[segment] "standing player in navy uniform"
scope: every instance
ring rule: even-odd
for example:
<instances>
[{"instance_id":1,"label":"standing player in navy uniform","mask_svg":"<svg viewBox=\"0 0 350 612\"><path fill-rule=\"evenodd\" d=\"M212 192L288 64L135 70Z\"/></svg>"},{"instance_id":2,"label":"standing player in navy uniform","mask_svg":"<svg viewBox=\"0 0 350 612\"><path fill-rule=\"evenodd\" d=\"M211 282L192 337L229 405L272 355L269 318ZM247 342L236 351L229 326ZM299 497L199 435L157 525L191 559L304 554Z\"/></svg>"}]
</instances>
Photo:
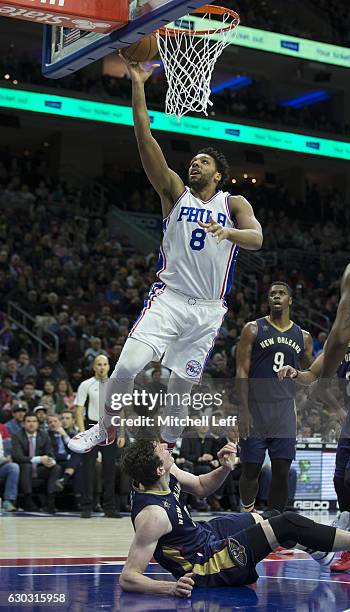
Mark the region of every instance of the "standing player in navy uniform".
<instances>
[{"instance_id":1,"label":"standing player in navy uniform","mask_svg":"<svg viewBox=\"0 0 350 612\"><path fill-rule=\"evenodd\" d=\"M297 376L301 383L309 384L317 379L312 393L313 397L322 401L329 388L329 380L337 371L341 376L345 374L345 380L348 374L348 366L342 364L347 364L348 349L350 344L350 264L348 264L342 276L340 290L340 299L337 310L336 317L326 342L323 353L315 361L308 372L298 372L291 368L283 368L279 374L279 378L289 377L293 378ZM345 440L340 440L340 452L337 451L336 478L335 486L340 507L345 508L339 515L336 525L346 526L349 530L350 526L348 513L349 508L347 486L345 482L346 472L348 467L347 454L343 452ZM349 548L340 559L331 565L332 571L342 571L350 568L350 553ZM345 402L348 406L348 397Z\"/></svg>"},{"instance_id":2,"label":"standing player in navy uniform","mask_svg":"<svg viewBox=\"0 0 350 612\"><path fill-rule=\"evenodd\" d=\"M336 372L339 379L340 385L343 395L344 405L346 413L345 421L342 427L337 447L334 480L334 485L337 497L340 513L334 525L341 528L350 529L350 347L349 345L343 360ZM324 359L324 353L322 353L314 362L309 370L305 371L299 371L289 366L283 368L278 375L281 380L286 377L297 378L300 383L305 384L313 383L320 375L323 367ZM345 571L350 569L350 551L344 551L339 559L330 565L331 571ZM328 401L329 405L334 405L335 398L331 395L327 396L327 390L322 390L323 401ZM312 398L313 392L310 393Z\"/></svg>"},{"instance_id":3,"label":"standing player in navy uniform","mask_svg":"<svg viewBox=\"0 0 350 612\"><path fill-rule=\"evenodd\" d=\"M232 196L221 189L228 178L228 164L223 154L211 148L200 150L190 162L187 187L176 173L170 169L157 142L152 136L145 97L144 86L155 66L145 71L139 63L128 64L132 85L132 103L135 134L142 163L149 180L161 199L164 234L160 252L157 276L159 282L154 283L140 315L131 330L112 376L111 394L122 396L132 393L135 376L151 361L163 358L162 363L172 371L167 392L180 399L170 407L173 417L183 417L188 413L185 401L193 386L200 381L205 364L213 347L227 309L225 298L230 289L239 247L251 250L261 249L263 232L251 206L243 196ZM97 444L110 444L116 437L115 416L119 415L110 405L99 423L89 430L78 434L69 444L70 449L79 452L88 452ZM165 427L161 435L172 447L182 431L182 427Z\"/></svg>"},{"instance_id":4,"label":"standing player in navy uniform","mask_svg":"<svg viewBox=\"0 0 350 612\"><path fill-rule=\"evenodd\" d=\"M212 494L224 481L235 465L236 447L231 443L226 444L217 454L220 466L209 474L197 476L178 469L165 444L149 440L139 440L125 451L124 467L134 481L131 517L135 532L126 563L121 574L119 583L123 590L148 594L174 595L185 598L190 597L193 587L206 587L241 586L254 583L258 578L255 565L278 547L307 549L313 558L319 559L320 551L312 552L316 547L325 552L343 550L350 546L350 533L317 523L293 512L277 513L267 520L256 513L236 513L216 517L208 521L194 522L182 499L181 490L202 497ZM175 577L176 582L153 579L143 575L152 557Z\"/></svg>"},{"instance_id":5,"label":"standing player in navy uniform","mask_svg":"<svg viewBox=\"0 0 350 612\"><path fill-rule=\"evenodd\" d=\"M240 458L242 465L242 473L240 481L240 492L244 511L249 512L253 510L258 489L258 480L267 449L271 460L272 478L267 508L283 511L288 500L288 482L290 465L295 456L296 433L295 386L292 380L278 382L277 372L284 366L288 365L299 368L301 360L306 367L312 362L312 336L290 320L290 309L292 302L291 288L285 282L275 282L270 287L268 297L270 312L268 316L246 324L243 329L237 351L237 381L241 404L239 417L240 447Z\"/></svg>"}]
</instances>

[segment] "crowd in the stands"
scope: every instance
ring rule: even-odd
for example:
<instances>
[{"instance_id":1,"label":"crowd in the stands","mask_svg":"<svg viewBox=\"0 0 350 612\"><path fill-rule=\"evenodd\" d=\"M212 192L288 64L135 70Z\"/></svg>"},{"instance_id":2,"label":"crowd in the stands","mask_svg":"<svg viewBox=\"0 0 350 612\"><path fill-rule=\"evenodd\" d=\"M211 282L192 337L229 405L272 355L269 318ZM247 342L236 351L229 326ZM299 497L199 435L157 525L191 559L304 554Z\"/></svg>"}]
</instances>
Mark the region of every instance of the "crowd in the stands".
<instances>
[{"instance_id":1,"label":"crowd in the stands","mask_svg":"<svg viewBox=\"0 0 350 612\"><path fill-rule=\"evenodd\" d=\"M79 458L72 468L67 442L77 429L75 419L75 395L80 383L91 376L94 358L101 353L107 356L112 370L119 356L131 325L139 313L150 285L154 281L157 256L152 250L145 256L137 252L130 236L107 223L107 217L90 197L64 183L48 178L44 162L30 156L19 157L4 148L0 154L0 480L6 480L3 509L12 510L16 502L31 510L39 505L49 511L68 503L64 493L71 493L73 503L79 508ZM238 189L252 201L264 229L264 248L261 255L266 271L250 270L249 284L239 283L240 271L238 263L237 284L228 298L229 311L205 372L205 384L212 389L223 380L232 381L235 370L235 352L241 329L245 322L267 313L266 292L272 280L285 280L292 286L297 304L298 321L313 332L315 355L322 350L327 335L323 330L324 321L332 322L338 301L339 278L330 262L349 253L349 221L342 198L334 189L323 193L314 185L309 187L304 207L290 197L284 187L243 182ZM196 429L178 450L178 460L196 473L214 468L217 445L223 443L224 432L210 432ZM299 436L306 439L320 434L325 441L338 434L341 421L340 406L324 406L319 411L305 396L300 398ZM158 200L150 189L141 202L142 178L128 174L130 198L126 197L125 180L120 174L121 207L132 211L159 214ZM202 508L237 507L237 482L232 482L229 489L206 501L190 500L192 506ZM168 372L158 363L150 363L147 369L148 383L159 389L163 388ZM31 437L38 429L43 448L38 455L26 456L21 445L21 436ZM128 509L127 493L129 484L119 468L116 472L116 491L121 509ZM98 458L95 488L95 508L100 510L100 497L103 485ZM221 411L222 415L237 411L237 398L233 390ZM320 310L324 316L319 325L307 321L310 307ZM110 183L106 195L106 209L117 203ZM28 491L28 477L38 483L39 499ZM22 327L18 309L25 311L32 317L26 320L27 331ZM40 354L34 335L40 336L46 345ZM302 263L309 254L315 255L307 267ZM310 226L317 208L319 221ZM126 444L135 433L126 431ZM300 254L294 257L292 266L287 253Z\"/></svg>"}]
</instances>

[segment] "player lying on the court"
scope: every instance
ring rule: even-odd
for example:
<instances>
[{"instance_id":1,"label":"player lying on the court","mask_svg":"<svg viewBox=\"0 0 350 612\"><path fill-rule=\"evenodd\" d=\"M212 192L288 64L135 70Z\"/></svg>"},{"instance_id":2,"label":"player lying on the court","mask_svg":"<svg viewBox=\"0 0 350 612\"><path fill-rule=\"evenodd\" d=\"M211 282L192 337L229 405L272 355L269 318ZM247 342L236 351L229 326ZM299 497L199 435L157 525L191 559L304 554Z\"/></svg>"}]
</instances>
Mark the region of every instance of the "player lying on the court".
<instances>
[{"instance_id":1,"label":"player lying on the court","mask_svg":"<svg viewBox=\"0 0 350 612\"><path fill-rule=\"evenodd\" d=\"M230 514L224 517L217 517L207 522L194 522L180 496L181 489L197 496L202 497L212 494L223 482L233 468L236 455L236 446L230 442L219 451L218 458L221 466L209 474L196 476L178 469L165 444L150 440L139 440L125 452L124 467L134 480L131 518L135 532L126 563L120 577L120 585L124 590L150 594L170 594L182 597L189 597L194 586L241 586L255 582L259 578L254 566L278 546L313 551L317 548L326 553L347 549L350 545L350 532L319 524L293 512L278 513L267 520L255 513ZM176 578L176 582L160 581L148 578L144 573L152 557ZM312 556L322 562L327 555L319 552L312 552Z\"/></svg>"}]
</instances>

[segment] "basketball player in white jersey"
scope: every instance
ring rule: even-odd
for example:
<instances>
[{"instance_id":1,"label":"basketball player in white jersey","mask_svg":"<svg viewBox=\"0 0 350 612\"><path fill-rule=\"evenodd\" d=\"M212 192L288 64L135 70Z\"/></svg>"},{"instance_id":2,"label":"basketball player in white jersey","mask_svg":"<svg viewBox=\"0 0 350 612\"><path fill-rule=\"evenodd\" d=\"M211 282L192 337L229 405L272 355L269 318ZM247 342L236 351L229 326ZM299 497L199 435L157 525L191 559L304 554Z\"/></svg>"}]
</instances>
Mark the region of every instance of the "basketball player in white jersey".
<instances>
[{"instance_id":1,"label":"basketball player in white jersey","mask_svg":"<svg viewBox=\"0 0 350 612\"><path fill-rule=\"evenodd\" d=\"M144 89L144 85L156 66L146 70L138 63L128 63L132 84L132 104L135 134L144 170L161 199L164 235L161 246L157 276L158 280L151 288L143 310L132 328L111 378L112 393L124 394L132 392L134 378L151 360L163 358L162 363L172 371L168 386L168 393L180 398L177 404L171 406L171 415L182 417L188 412L181 398L190 393L193 384L200 381L203 369L213 347L227 309L224 299L230 288L239 247L251 250L260 249L263 240L261 227L254 215L252 207L244 197L231 195L222 191L221 186L228 178L228 166L224 156L213 149L201 150L190 162L187 187L176 173L170 169L158 144L151 133ZM73 438L68 447L76 452L88 452L97 444L111 444L115 439L116 429L110 422L117 412L107 406L99 424ZM184 427L164 427L162 437L171 449Z\"/></svg>"}]
</instances>

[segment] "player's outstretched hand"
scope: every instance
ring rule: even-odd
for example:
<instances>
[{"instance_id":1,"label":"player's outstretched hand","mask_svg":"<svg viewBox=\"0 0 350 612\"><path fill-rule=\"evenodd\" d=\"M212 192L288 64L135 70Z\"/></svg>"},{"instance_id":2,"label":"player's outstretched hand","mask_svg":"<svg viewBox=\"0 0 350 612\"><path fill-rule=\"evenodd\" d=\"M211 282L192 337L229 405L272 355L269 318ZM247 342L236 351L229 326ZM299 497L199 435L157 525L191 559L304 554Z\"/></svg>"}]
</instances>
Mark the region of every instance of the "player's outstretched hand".
<instances>
[{"instance_id":1,"label":"player's outstretched hand","mask_svg":"<svg viewBox=\"0 0 350 612\"><path fill-rule=\"evenodd\" d=\"M216 454L221 465L221 466L230 468L232 470L234 466L237 453L237 447L235 443L229 442Z\"/></svg>"},{"instance_id":2,"label":"player's outstretched hand","mask_svg":"<svg viewBox=\"0 0 350 612\"><path fill-rule=\"evenodd\" d=\"M147 70L143 67L142 63L129 61L123 56L122 52L119 52L119 55L128 68L131 79L136 82L140 82L144 83L149 79L155 69L161 65L159 63L152 64Z\"/></svg>"},{"instance_id":3,"label":"player's outstretched hand","mask_svg":"<svg viewBox=\"0 0 350 612\"><path fill-rule=\"evenodd\" d=\"M298 370L291 366L287 365L288 366L284 366L278 371L277 376L279 380L283 380L285 378L296 378L298 375Z\"/></svg>"},{"instance_id":4,"label":"player's outstretched hand","mask_svg":"<svg viewBox=\"0 0 350 612\"><path fill-rule=\"evenodd\" d=\"M209 223L205 223L199 220L198 221L199 226L204 229L208 233L212 234L217 239L217 243L219 243L223 240L227 239L229 234L227 229L226 229L220 224L214 221L212 217L209 217Z\"/></svg>"},{"instance_id":5,"label":"player's outstretched hand","mask_svg":"<svg viewBox=\"0 0 350 612\"><path fill-rule=\"evenodd\" d=\"M178 580L174 585L173 595L178 597L187 598L191 596L194 584L195 584L192 576L195 574L191 573L187 573Z\"/></svg>"}]
</instances>

